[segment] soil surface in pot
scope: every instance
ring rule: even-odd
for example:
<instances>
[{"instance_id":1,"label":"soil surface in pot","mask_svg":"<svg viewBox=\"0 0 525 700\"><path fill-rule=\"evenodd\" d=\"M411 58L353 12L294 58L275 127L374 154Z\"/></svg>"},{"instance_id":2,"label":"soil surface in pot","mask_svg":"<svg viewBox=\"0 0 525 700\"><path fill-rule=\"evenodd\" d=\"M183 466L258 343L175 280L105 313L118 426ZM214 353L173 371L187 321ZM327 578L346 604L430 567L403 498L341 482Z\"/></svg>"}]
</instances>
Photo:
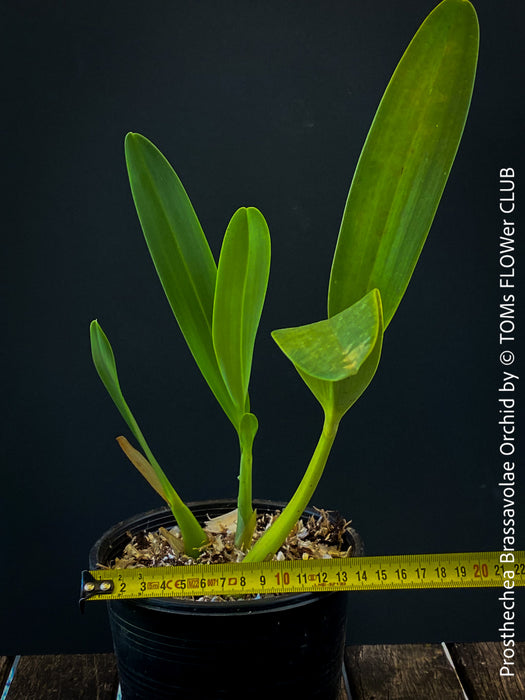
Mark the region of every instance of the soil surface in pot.
<instances>
[{"instance_id":1,"label":"soil surface in pot","mask_svg":"<svg viewBox=\"0 0 525 700\"><path fill-rule=\"evenodd\" d=\"M144 567L175 566L197 564L215 564L242 561L246 553L236 547L234 542L237 516L237 510L207 520L203 526L209 538L208 544L203 547L201 555L195 559L187 556L184 552L183 542L178 527L174 527L169 530L161 527L158 531L150 532L143 531L133 535L129 533L130 542L125 546L123 553L107 566L99 564L99 568L113 568L118 569ZM343 558L353 556L352 546L348 547L345 541L345 534L349 529L350 522L338 516L323 510L314 509L318 514L300 519L288 536L285 542L272 559L277 560L335 558ZM279 515L280 511L273 513L260 513L257 518L252 544L256 542L270 526ZM192 600L211 601L231 600L226 596L201 596ZM246 599L263 596L245 595Z\"/></svg>"}]
</instances>

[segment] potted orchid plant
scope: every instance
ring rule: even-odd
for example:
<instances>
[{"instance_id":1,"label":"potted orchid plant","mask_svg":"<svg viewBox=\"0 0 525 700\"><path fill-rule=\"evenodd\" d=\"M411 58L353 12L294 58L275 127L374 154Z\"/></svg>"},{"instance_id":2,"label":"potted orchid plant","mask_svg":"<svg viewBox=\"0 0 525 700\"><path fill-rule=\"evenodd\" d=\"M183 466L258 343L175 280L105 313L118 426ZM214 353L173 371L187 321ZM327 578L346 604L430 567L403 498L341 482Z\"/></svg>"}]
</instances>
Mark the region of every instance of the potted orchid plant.
<instances>
[{"instance_id":1,"label":"potted orchid plant","mask_svg":"<svg viewBox=\"0 0 525 700\"><path fill-rule=\"evenodd\" d=\"M384 335L403 297L430 228L458 148L470 104L478 53L478 29L475 11L468 0L443 0L425 20L401 59L379 105L356 168L343 214L329 281L326 318L301 326L276 330L271 335L323 408L324 420L319 440L302 480L284 509L262 536L254 537L257 515L252 495L252 448L259 424L250 402L249 386L255 340L268 284L270 265L270 233L262 213L254 207L239 208L232 216L225 233L217 265L189 197L174 170L155 145L139 134L129 133L125 140L125 155L132 193L146 242L170 306L203 376L238 436L240 459L234 541L245 561L262 561L274 556L309 505L324 470L342 418L370 384L378 366ZM96 370L139 447L134 447L124 436L117 439L129 459L169 506L169 513L179 528L186 557L196 560L209 541L201 520L183 500L155 457L121 390L113 348L97 320L90 326L92 355ZM151 697L172 697L158 687ZM150 697L128 690L126 697Z\"/></svg>"}]
</instances>

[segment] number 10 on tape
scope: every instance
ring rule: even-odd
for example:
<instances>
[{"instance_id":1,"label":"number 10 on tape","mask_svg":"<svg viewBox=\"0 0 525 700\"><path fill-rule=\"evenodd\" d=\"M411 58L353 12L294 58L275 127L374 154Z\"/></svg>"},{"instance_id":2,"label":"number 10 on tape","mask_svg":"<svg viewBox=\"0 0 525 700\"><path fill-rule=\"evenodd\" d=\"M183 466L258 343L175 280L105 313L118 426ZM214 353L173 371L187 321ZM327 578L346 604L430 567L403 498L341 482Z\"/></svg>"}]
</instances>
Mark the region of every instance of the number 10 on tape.
<instances>
[{"instance_id":1,"label":"number 10 on tape","mask_svg":"<svg viewBox=\"0 0 525 700\"><path fill-rule=\"evenodd\" d=\"M496 552L359 557L344 559L274 561L261 563L198 565L171 567L100 570L82 572L81 601L157 597L213 596L276 593L293 593L338 590L343 591L433 588L498 587L512 588L525 585L525 553L521 551L512 553Z\"/></svg>"}]
</instances>

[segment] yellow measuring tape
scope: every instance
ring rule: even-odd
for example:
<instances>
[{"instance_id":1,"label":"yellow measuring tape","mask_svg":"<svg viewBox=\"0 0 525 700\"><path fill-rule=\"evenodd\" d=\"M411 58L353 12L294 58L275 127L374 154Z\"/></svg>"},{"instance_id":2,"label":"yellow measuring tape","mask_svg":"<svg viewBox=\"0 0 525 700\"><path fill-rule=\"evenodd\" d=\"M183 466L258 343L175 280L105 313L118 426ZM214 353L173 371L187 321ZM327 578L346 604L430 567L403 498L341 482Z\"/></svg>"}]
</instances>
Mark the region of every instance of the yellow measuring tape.
<instances>
[{"instance_id":1,"label":"yellow measuring tape","mask_svg":"<svg viewBox=\"0 0 525 700\"><path fill-rule=\"evenodd\" d=\"M81 603L86 600L106 600L254 594L336 591L482 587L501 587L512 588L525 585L525 551L441 554L399 555L329 559L278 561L255 563L196 565L169 567L100 570L83 572L81 587Z\"/></svg>"}]
</instances>

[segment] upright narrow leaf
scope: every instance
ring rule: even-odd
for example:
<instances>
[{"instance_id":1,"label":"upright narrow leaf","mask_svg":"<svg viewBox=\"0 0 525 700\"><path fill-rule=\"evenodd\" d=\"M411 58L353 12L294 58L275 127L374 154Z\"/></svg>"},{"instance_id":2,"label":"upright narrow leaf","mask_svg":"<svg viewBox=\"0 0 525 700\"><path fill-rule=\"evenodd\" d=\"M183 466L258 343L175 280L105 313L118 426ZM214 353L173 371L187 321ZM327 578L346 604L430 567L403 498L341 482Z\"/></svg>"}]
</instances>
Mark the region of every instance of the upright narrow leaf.
<instances>
[{"instance_id":1,"label":"upright narrow leaf","mask_svg":"<svg viewBox=\"0 0 525 700\"><path fill-rule=\"evenodd\" d=\"M95 319L90 325L90 339L92 356L93 362L99 376L120 413L130 429L137 439L142 443L143 437L124 397L119 382L115 358L110 342L99 324Z\"/></svg>"},{"instance_id":2,"label":"upright narrow leaf","mask_svg":"<svg viewBox=\"0 0 525 700\"><path fill-rule=\"evenodd\" d=\"M114 354L109 340L96 320L90 324L90 335L92 356L95 367L101 379L113 401L146 455L147 459L140 467L144 467L148 462L154 476L152 481L147 467L144 476L169 504L180 528L184 540L186 552L193 555L206 541L206 536L195 517L180 498L153 455L121 391ZM142 471L134 459L130 460Z\"/></svg>"},{"instance_id":3,"label":"upright narrow leaf","mask_svg":"<svg viewBox=\"0 0 525 700\"><path fill-rule=\"evenodd\" d=\"M372 288L379 288L383 302L385 328L390 321L405 291L432 222L455 156L463 130L470 102L476 68L479 36L476 13L468 0L444 0L424 21L404 54L384 94L362 151L346 203L330 279L328 314L332 316L353 304Z\"/></svg>"},{"instance_id":4,"label":"upright narrow leaf","mask_svg":"<svg viewBox=\"0 0 525 700\"><path fill-rule=\"evenodd\" d=\"M242 414L250 410L247 403L254 345L266 293L270 263L270 238L266 220L256 208L241 208L233 216L226 230L220 255L213 310L213 342L222 376L234 403Z\"/></svg>"},{"instance_id":5,"label":"upright narrow leaf","mask_svg":"<svg viewBox=\"0 0 525 700\"><path fill-rule=\"evenodd\" d=\"M230 420L235 421L235 413L230 396L224 384L214 353L211 330L213 302L217 270L215 262L195 212L181 182L169 163L155 146L141 135L131 133L126 136L125 144L126 160L133 197L146 241L159 277L169 302L190 349L202 373Z\"/></svg>"},{"instance_id":6,"label":"upright narrow leaf","mask_svg":"<svg viewBox=\"0 0 525 700\"><path fill-rule=\"evenodd\" d=\"M110 396L136 439L144 451L160 482L166 494L170 495L174 490L162 469L154 457L139 426L132 413L124 397L120 386L114 354L110 342L98 322L94 320L90 326L90 337L93 362L98 373Z\"/></svg>"}]
</instances>

